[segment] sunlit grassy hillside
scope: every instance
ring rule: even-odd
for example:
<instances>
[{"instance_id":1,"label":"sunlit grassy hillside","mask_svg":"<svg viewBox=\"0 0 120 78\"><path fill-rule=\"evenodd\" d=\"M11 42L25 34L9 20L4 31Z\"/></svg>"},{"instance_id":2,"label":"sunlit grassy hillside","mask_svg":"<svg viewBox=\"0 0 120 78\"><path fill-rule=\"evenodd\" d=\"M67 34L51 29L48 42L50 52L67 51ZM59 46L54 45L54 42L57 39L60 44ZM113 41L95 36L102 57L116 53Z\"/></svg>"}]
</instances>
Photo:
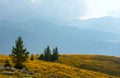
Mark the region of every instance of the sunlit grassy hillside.
<instances>
[{"instance_id":1,"label":"sunlit grassy hillside","mask_svg":"<svg viewBox=\"0 0 120 78\"><path fill-rule=\"evenodd\" d=\"M62 64L73 66L79 68L90 70L100 72L111 75L115 76L119 76L120 78L120 57L109 56L99 55L61 55L61 56L58 62Z\"/></svg>"},{"instance_id":2,"label":"sunlit grassy hillside","mask_svg":"<svg viewBox=\"0 0 120 78\"><path fill-rule=\"evenodd\" d=\"M94 58L93 59L91 55L83 55L85 56L81 55L61 55L58 62L60 63L51 62L47 62L38 60L39 59L34 58L34 60L28 60L25 64L27 69L32 72L36 72L40 74L38 74L28 75L20 73L16 73L13 75L4 75L0 74L0 78L11 78L9 77L16 78L21 78L25 77L36 78L118 78L114 76L115 77L102 73L93 71L86 69L88 70L79 68L77 67L80 66L80 65L85 63L87 65L88 63L88 67L90 65L92 65L93 61L92 63L92 58L93 60L94 62L95 60L96 59L97 63L99 59L100 60L103 60L101 59ZM0 66L4 65L5 60L7 59L11 60L7 57L9 56L0 55ZM95 67L93 66L95 65L91 66L92 67ZM101 65L100 69L102 67ZM100 66L99 64L98 66ZM110 66L112 66L111 64ZM101 61L100 62L101 64ZM106 66L106 63L105 64ZM83 66L84 68L84 65Z\"/></svg>"}]
</instances>

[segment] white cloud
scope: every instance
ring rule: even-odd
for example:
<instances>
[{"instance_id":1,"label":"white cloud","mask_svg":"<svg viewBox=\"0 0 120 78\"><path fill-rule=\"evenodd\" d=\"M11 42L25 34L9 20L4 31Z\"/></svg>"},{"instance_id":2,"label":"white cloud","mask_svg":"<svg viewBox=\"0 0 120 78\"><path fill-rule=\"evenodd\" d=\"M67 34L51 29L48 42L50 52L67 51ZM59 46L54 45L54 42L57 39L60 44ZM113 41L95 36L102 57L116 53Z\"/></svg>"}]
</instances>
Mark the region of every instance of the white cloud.
<instances>
[{"instance_id":1,"label":"white cloud","mask_svg":"<svg viewBox=\"0 0 120 78\"><path fill-rule=\"evenodd\" d=\"M105 42L116 43L120 43L120 41L114 40L104 40Z\"/></svg>"},{"instance_id":2,"label":"white cloud","mask_svg":"<svg viewBox=\"0 0 120 78\"><path fill-rule=\"evenodd\" d=\"M109 11L109 15L116 18L120 18L120 8L114 10L110 12Z\"/></svg>"},{"instance_id":3,"label":"white cloud","mask_svg":"<svg viewBox=\"0 0 120 78\"><path fill-rule=\"evenodd\" d=\"M97 18L106 16L110 16L118 18L120 18L120 0L0 0L0 17L3 18L10 18L8 17L12 18L12 14L20 14L18 13L19 11L23 13L23 15L30 13L30 14L28 14L28 15L33 16L33 18L36 14L36 17L41 17L41 16L43 17L44 16L48 18L54 19L67 20L73 20L78 18L83 19ZM19 15L14 16L16 17ZM30 15L31 14L33 14L31 15Z\"/></svg>"},{"instance_id":4,"label":"white cloud","mask_svg":"<svg viewBox=\"0 0 120 78\"><path fill-rule=\"evenodd\" d=\"M43 0L29 0L30 4L35 6L39 6L45 1Z\"/></svg>"},{"instance_id":5,"label":"white cloud","mask_svg":"<svg viewBox=\"0 0 120 78\"><path fill-rule=\"evenodd\" d=\"M36 3L38 1L34 0L30 0L31 3Z\"/></svg>"},{"instance_id":6,"label":"white cloud","mask_svg":"<svg viewBox=\"0 0 120 78\"><path fill-rule=\"evenodd\" d=\"M87 10L84 16L80 17L82 19L98 18L100 17L109 16L116 17L116 13L113 13L116 9L117 11L120 10L120 0L85 0L85 2L87 6ZM120 14L117 14L117 16L120 15ZM114 14L111 14L112 13Z\"/></svg>"}]
</instances>

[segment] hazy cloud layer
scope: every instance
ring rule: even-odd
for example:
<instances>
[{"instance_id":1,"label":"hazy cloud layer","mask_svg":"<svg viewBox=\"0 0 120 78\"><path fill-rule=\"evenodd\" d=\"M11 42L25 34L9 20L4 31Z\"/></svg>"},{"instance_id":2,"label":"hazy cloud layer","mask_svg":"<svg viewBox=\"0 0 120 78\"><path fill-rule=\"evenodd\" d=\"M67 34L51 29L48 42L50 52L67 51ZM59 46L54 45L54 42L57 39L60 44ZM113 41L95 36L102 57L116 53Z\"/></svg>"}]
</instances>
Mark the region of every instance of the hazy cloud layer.
<instances>
[{"instance_id":1,"label":"hazy cloud layer","mask_svg":"<svg viewBox=\"0 0 120 78\"><path fill-rule=\"evenodd\" d=\"M87 6L87 10L85 14L86 15L84 15L80 18L85 19L97 18L109 16L117 18L120 18L120 11L119 13L120 9L120 0L84 0L84 2L85 2Z\"/></svg>"},{"instance_id":2,"label":"hazy cloud layer","mask_svg":"<svg viewBox=\"0 0 120 78\"><path fill-rule=\"evenodd\" d=\"M55 20L63 20L67 21L79 18L81 16L85 13L85 3L80 0L0 0L0 19L12 19L17 20L15 19L19 20L35 18L42 18L52 20L50 19Z\"/></svg>"}]
</instances>

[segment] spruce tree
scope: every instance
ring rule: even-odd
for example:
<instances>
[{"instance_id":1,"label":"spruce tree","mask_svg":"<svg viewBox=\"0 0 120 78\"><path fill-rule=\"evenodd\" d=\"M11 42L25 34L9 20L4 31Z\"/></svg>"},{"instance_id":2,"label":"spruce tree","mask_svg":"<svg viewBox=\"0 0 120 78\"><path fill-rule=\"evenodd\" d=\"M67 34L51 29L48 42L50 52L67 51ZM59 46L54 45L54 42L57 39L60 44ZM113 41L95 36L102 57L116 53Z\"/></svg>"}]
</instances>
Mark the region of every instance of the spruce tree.
<instances>
[{"instance_id":1,"label":"spruce tree","mask_svg":"<svg viewBox=\"0 0 120 78\"><path fill-rule=\"evenodd\" d=\"M47 61L51 61L51 51L48 45L47 47L44 51L44 59Z\"/></svg>"},{"instance_id":2,"label":"spruce tree","mask_svg":"<svg viewBox=\"0 0 120 78\"><path fill-rule=\"evenodd\" d=\"M16 68L21 68L19 69L23 68L24 65L22 64L27 60L29 53L26 49L25 47L24 49L24 46L23 41L21 37L18 37L18 38L15 43L17 43L14 45L16 46L12 48L12 53L10 54L10 58L11 57L13 62L14 62Z\"/></svg>"},{"instance_id":3,"label":"spruce tree","mask_svg":"<svg viewBox=\"0 0 120 78\"><path fill-rule=\"evenodd\" d=\"M58 60L59 55L58 57L58 51L57 47L54 49L53 50L52 61L54 61Z\"/></svg>"},{"instance_id":4,"label":"spruce tree","mask_svg":"<svg viewBox=\"0 0 120 78\"><path fill-rule=\"evenodd\" d=\"M55 56L56 58L55 53L55 49L53 47L53 54L51 56L51 61L55 61Z\"/></svg>"},{"instance_id":5,"label":"spruce tree","mask_svg":"<svg viewBox=\"0 0 120 78\"><path fill-rule=\"evenodd\" d=\"M30 60L34 60L34 55L32 53L31 56Z\"/></svg>"},{"instance_id":6,"label":"spruce tree","mask_svg":"<svg viewBox=\"0 0 120 78\"><path fill-rule=\"evenodd\" d=\"M46 60L48 60L47 57L47 49L45 47L44 51L44 55L43 53L44 60L48 61Z\"/></svg>"},{"instance_id":7,"label":"spruce tree","mask_svg":"<svg viewBox=\"0 0 120 78\"><path fill-rule=\"evenodd\" d=\"M54 52L55 58L55 60L58 60L59 56L58 50L56 46L55 50L55 54Z\"/></svg>"},{"instance_id":8,"label":"spruce tree","mask_svg":"<svg viewBox=\"0 0 120 78\"><path fill-rule=\"evenodd\" d=\"M39 60L44 60L44 55L42 54L40 54Z\"/></svg>"}]
</instances>

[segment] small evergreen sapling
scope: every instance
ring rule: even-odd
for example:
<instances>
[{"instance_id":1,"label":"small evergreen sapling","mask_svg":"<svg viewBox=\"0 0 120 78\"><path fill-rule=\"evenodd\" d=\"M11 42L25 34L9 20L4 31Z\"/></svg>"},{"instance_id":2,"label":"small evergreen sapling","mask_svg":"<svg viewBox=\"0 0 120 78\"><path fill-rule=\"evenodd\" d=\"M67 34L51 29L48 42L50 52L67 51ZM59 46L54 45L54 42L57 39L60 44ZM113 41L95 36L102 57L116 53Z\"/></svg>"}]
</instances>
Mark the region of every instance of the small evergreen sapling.
<instances>
[{"instance_id":1,"label":"small evergreen sapling","mask_svg":"<svg viewBox=\"0 0 120 78\"><path fill-rule=\"evenodd\" d=\"M11 66L8 59L5 61L4 67L11 67Z\"/></svg>"},{"instance_id":2,"label":"small evergreen sapling","mask_svg":"<svg viewBox=\"0 0 120 78\"><path fill-rule=\"evenodd\" d=\"M40 54L39 60L44 60L44 55L42 54Z\"/></svg>"},{"instance_id":3,"label":"small evergreen sapling","mask_svg":"<svg viewBox=\"0 0 120 78\"><path fill-rule=\"evenodd\" d=\"M30 60L34 60L34 55L32 53L31 56Z\"/></svg>"}]
</instances>

